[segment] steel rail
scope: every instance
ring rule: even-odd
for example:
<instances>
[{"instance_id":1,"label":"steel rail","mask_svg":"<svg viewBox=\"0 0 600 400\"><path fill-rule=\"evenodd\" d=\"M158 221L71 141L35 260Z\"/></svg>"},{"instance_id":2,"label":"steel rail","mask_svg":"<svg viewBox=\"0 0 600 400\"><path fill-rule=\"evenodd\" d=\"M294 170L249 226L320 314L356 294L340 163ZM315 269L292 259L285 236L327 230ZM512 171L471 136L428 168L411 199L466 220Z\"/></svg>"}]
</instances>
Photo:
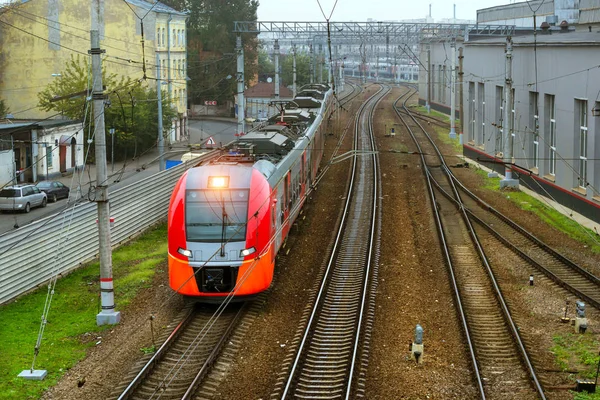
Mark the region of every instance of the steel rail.
<instances>
[{"instance_id":1,"label":"steel rail","mask_svg":"<svg viewBox=\"0 0 600 400\"><path fill-rule=\"evenodd\" d=\"M326 296L326 288L329 281L333 279L334 271L334 263L339 250L342 246L343 227L347 226L348 218L354 197L352 194L354 183L357 179L358 158L355 157L352 166L352 171L350 175L350 181L340 224L340 228L337 233L332 249L332 254L326 267L323 279L320 284L316 298L306 325L302 339L296 351L296 355L289 372L285 387L282 394L282 399L286 398L291 388L299 369L302 356L306 352L308 338L311 333L316 322L316 318L319 311ZM382 88L362 104L355 118L356 126L356 133L359 129L360 117L369 103L373 103L373 101L383 90ZM358 133L354 137L355 147L358 147ZM371 116L375 107L373 106L369 115ZM354 329L358 336L359 327ZM350 365L350 371L354 365ZM346 384L350 386L350 381Z\"/></svg>"},{"instance_id":2,"label":"steel rail","mask_svg":"<svg viewBox=\"0 0 600 400\"><path fill-rule=\"evenodd\" d=\"M481 399L485 400L485 391L483 387L483 381L476 356L475 350L471 333L465 311L458 287L458 282L455 274L451 254L450 256L449 248L444 231L443 223L440 215L429 174L426 171L426 182L430 196L431 206L434 213L439 237L442 244L442 248L448 267L454 292L454 296L456 301L467 343L471 360L474 370L476 380ZM409 99L410 90L396 100L393 106L396 111L399 118L403 122L412 138L418 150L422 164L426 169L426 163L424 154L421 146L407 123L397 110L396 104L405 97Z\"/></svg>"},{"instance_id":3,"label":"steel rail","mask_svg":"<svg viewBox=\"0 0 600 400\"><path fill-rule=\"evenodd\" d=\"M181 322L180 321L165 341L125 389L118 398L118 400L123 400L128 399L131 394L140 383L164 357L168 350L184 329L193 318L193 308L189 307Z\"/></svg>"},{"instance_id":4,"label":"steel rail","mask_svg":"<svg viewBox=\"0 0 600 400\"><path fill-rule=\"evenodd\" d=\"M225 320L219 320L224 309L214 315L211 311L207 321L203 322L202 318L207 318L192 307L188 308L182 320L168 337L158 350L120 394L117 400L123 400L133 398L161 398L165 396L169 398L184 398L189 399L208 372L228 340L246 308L246 304L242 304L235 313L228 313ZM191 366L187 369L183 370L186 375L183 379L179 376L184 364L193 359L197 362L199 357L203 364L196 372L190 369L199 367ZM212 331L207 343L199 350L200 345L211 329ZM186 332L195 326L198 331ZM170 351L177 354L169 358ZM167 365L159 367L164 361ZM201 328L198 322L204 323ZM179 382L172 383L177 378ZM152 377L157 373L159 377ZM199 322L194 320L200 318Z\"/></svg>"},{"instance_id":5,"label":"steel rail","mask_svg":"<svg viewBox=\"0 0 600 400\"><path fill-rule=\"evenodd\" d=\"M502 308L506 321L519 348L522 358L525 363L536 390L541 398L545 400L546 398L526 348L516 325L492 270L491 266L473 226L455 184L456 179L452 179L452 174L441 152L431 137L421 124L413 117L413 121L419 126L434 148L442 164L443 170L449 178L450 183L455 197L459 203L459 207L464 221L467 226L469 234L483 263L494 288L494 292ZM406 105L406 101L413 95L418 92L414 88L415 92L408 96L402 107L411 115Z\"/></svg>"},{"instance_id":6,"label":"steel rail","mask_svg":"<svg viewBox=\"0 0 600 400\"><path fill-rule=\"evenodd\" d=\"M230 337L232 333L248 304L246 301L239 309L235 316L227 327L220 340L216 344L208 357L182 397L181 400L189 400L195 394L195 390L209 372L221 351Z\"/></svg>"},{"instance_id":7,"label":"steel rail","mask_svg":"<svg viewBox=\"0 0 600 400\"><path fill-rule=\"evenodd\" d=\"M466 212L480 225L505 245L535 268L557 284L600 310L600 284L595 276L590 274L594 279L587 280L596 286L599 297L595 298L588 295L558 276L547 267L537 261L532 257L487 223L472 210L465 207ZM589 272L575 264L576 268L572 268L568 262L564 262L562 257L556 257L555 254L561 255L546 245L541 246L527 235L523 234L524 237L531 240L549 255L564 263L567 268L571 268L581 276L588 278ZM456 200L447 192L440 188L443 194L450 200L457 204ZM521 234L521 231L515 228L510 224L506 223L499 215L493 214L501 220ZM579 271L584 271L588 274L583 274Z\"/></svg>"}]
</instances>

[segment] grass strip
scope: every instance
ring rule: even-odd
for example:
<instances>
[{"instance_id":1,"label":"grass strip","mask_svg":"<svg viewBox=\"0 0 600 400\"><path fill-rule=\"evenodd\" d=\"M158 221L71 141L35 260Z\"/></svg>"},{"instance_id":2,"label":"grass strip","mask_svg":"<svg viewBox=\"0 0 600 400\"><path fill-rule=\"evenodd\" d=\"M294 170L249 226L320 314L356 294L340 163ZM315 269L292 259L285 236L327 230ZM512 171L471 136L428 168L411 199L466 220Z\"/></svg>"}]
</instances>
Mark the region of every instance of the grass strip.
<instances>
[{"instance_id":1,"label":"grass strip","mask_svg":"<svg viewBox=\"0 0 600 400\"><path fill-rule=\"evenodd\" d=\"M17 377L21 371L31 368L42 315L49 287L44 286L10 303L0 307L0 352L2 359L0 366L0 399L38 399L46 389L56 384L65 372L86 356L87 350L102 341L102 334L112 326L97 327L96 316L100 312L99 281L100 262L96 261L79 268L57 282L39 352L34 368L47 370L48 374L43 381L32 381ZM127 306L141 290L150 286L156 270L167 263L167 231L166 224L152 228L134 241L113 251L113 272L117 310L125 313Z\"/></svg>"},{"instance_id":2,"label":"grass strip","mask_svg":"<svg viewBox=\"0 0 600 400\"><path fill-rule=\"evenodd\" d=\"M544 222L567 235L573 239L578 241L595 253L600 253L600 246L596 240L596 233L589 229L582 226L572 219L556 210L546 203L521 191L500 192L499 185L500 177L490 178L487 176L487 172L482 169L477 168L476 173L482 177L484 183L483 188L489 190L497 192L510 200L521 209L535 214Z\"/></svg>"}]
</instances>

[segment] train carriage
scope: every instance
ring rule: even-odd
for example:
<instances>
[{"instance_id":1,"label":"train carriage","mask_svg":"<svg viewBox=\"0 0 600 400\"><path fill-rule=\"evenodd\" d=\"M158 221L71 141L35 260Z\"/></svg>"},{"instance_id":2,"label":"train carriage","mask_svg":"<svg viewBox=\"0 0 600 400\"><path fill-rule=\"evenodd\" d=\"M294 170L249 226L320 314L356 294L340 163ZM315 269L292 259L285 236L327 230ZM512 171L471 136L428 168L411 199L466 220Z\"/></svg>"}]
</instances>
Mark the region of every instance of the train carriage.
<instances>
[{"instance_id":1,"label":"train carriage","mask_svg":"<svg viewBox=\"0 0 600 400\"><path fill-rule=\"evenodd\" d=\"M238 301L254 296L268 288L272 281L276 255L284 241L306 198L307 191L314 180L322 157L325 131L331 110L332 92L327 85L309 85L302 88L294 100L278 115L269 120L268 124L243 136L227 148L219 158L193 168L184 173L176 185L171 198L168 217L168 241L169 283L171 288L182 295L192 297L204 302L219 302L232 295Z\"/></svg>"}]
</instances>

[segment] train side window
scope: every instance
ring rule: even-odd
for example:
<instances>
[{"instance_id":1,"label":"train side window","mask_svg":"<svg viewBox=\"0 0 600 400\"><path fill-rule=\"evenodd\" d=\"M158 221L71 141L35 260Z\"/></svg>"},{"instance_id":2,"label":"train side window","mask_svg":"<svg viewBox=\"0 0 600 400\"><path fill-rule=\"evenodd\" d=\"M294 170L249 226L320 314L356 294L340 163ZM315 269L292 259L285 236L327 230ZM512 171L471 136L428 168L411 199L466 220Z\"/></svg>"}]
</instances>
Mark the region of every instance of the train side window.
<instances>
[{"instance_id":1,"label":"train side window","mask_svg":"<svg viewBox=\"0 0 600 400\"><path fill-rule=\"evenodd\" d=\"M306 181L306 177L305 174L306 170L305 166L306 162L306 153L303 153L301 159L301 167L300 165L301 173L300 171L301 183L302 183Z\"/></svg>"},{"instance_id":2,"label":"train side window","mask_svg":"<svg viewBox=\"0 0 600 400\"><path fill-rule=\"evenodd\" d=\"M286 209L289 207L290 201L290 177L289 173L288 173L285 178L284 189L284 203L283 208Z\"/></svg>"}]
</instances>

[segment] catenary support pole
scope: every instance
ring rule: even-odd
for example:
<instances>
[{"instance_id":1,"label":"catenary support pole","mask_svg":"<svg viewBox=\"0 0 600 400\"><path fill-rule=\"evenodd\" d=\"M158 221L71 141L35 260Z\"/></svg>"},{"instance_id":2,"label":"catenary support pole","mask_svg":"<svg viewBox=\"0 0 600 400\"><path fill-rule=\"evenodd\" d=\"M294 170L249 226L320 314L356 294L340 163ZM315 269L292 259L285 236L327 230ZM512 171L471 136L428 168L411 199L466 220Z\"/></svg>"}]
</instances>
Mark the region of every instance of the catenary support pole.
<instances>
[{"instance_id":1,"label":"catenary support pole","mask_svg":"<svg viewBox=\"0 0 600 400\"><path fill-rule=\"evenodd\" d=\"M293 61L293 96L295 99L297 92L297 75L296 56L296 45L293 45L292 49Z\"/></svg>"},{"instance_id":2,"label":"catenary support pole","mask_svg":"<svg viewBox=\"0 0 600 400\"><path fill-rule=\"evenodd\" d=\"M450 131L449 136L452 139L456 138L455 121L455 114L456 106L455 108L456 96L455 92L456 82L456 42L454 37L451 43L451 58L452 56L451 65L450 93L451 99L451 104L450 123L451 127Z\"/></svg>"},{"instance_id":3,"label":"catenary support pole","mask_svg":"<svg viewBox=\"0 0 600 400\"><path fill-rule=\"evenodd\" d=\"M158 106L158 119L157 123L158 127L158 140L159 162L159 170L161 171L165 170L164 149L164 135L163 128L162 105L162 83L161 76L162 72L161 67L159 54L157 52L156 57L156 63L157 67L156 71L157 92Z\"/></svg>"},{"instance_id":4,"label":"catenary support pole","mask_svg":"<svg viewBox=\"0 0 600 400\"><path fill-rule=\"evenodd\" d=\"M238 102L237 135L239 136L244 135L245 131L245 118L244 95L244 55L242 43L242 39L240 35L238 35L236 41L237 63L237 98Z\"/></svg>"},{"instance_id":5,"label":"catenary support pole","mask_svg":"<svg viewBox=\"0 0 600 400\"><path fill-rule=\"evenodd\" d=\"M463 92L463 74L464 76L463 67L463 47L459 47L459 67L458 76L459 84L458 82L459 94L459 118L460 122L459 127L459 142L461 146L464 142L463 134L464 130L464 107L463 102L464 98L463 97L464 93Z\"/></svg>"},{"instance_id":6,"label":"catenary support pole","mask_svg":"<svg viewBox=\"0 0 600 400\"><path fill-rule=\"evenodd\" d=\"M512 96L512 39L509 35L506 42L506 63L505 96L503 127L504 140L503 159L505 166L505 177L500 182L500 188L518 188L519 184L517 179L513 179L512 175L512 171L510 166L512 162L512 103L513 105Z\"/></svg>"},{"instance_id":7,"label":"catenary support pole","mask_svg":"<svg viewBox=\"0 0 600 400\"><path fill-rule=\"evenodd\" d=\"M101 312L96 316L97 325L116 324L120 322L120 312L115 310L112 264L111 239L109 221L109 196L107 182L106 139L104 115L105 102L106 96L103 91L101 55L105 51L100 48L99 30L91 30L91 37L92 79L93 84L92 93L94 119L95 123L96 185L95 200L97 204L98 220L100 272Z\"/></svg>"},{"instance_id":8,"label":"catenary support pole","mask_svg":"<svg viewBox=\"0 0 600 400\"><path fill-rule=\"evenodd\" d=\"M279 100L280 94L280 90L279 86L280 86L279 63L280 47L277 39L275 39L274 44L274 61L275 75L274 90L274 94L275 100Z\"/></svg>"},{"instance_id":9,"label":"catenary support pole","mask_svg":"<svg viewBox=\"0 0 600 400\"><path fill-rule=\"evenodd\" d=\"M313 44L309 44L309 48L310 66L310 83L313 84L315 79L315 68L314 66L315 62L314 57L314 53Z\"/></svg>"},{"instance_id":10,"label":"catenary support pole","mask_svg":"<svg viewBox=\"0 0 600 400\"><path fill-rule=\"evenodd\" d=\"M431 81L432 77L431 68L431 52L430 45L427 45L427 74L426 72L427 80L427 91L426 108L428 113L430 113L431 93L431 85L432 85ZM431 4L430 7L431 9Z\"/></svg>"}]
</instances>

